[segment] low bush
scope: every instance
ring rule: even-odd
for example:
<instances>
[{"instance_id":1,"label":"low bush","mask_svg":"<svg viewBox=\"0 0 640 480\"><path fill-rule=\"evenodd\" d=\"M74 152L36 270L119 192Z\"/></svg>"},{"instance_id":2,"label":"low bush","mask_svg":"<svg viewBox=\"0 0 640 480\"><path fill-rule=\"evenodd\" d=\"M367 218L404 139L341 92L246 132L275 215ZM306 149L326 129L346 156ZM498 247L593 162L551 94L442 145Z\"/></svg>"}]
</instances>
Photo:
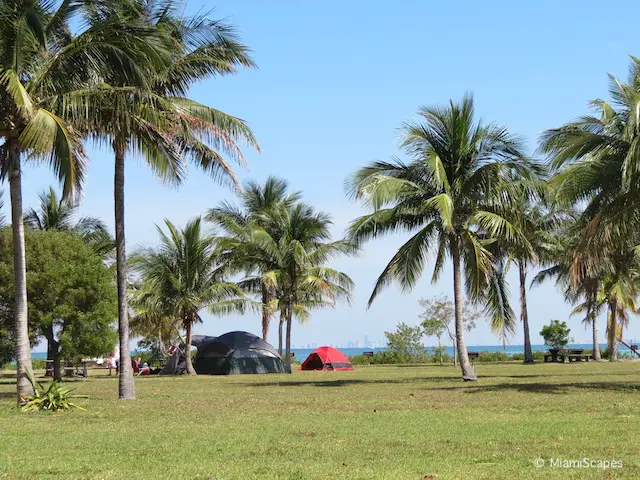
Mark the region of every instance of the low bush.
<instances>
[{"instance_id":1,"label":"low bush","mask_svg":"<svg viewBox=\"0 0 640 480\"><path fill-rule=\"evenodd\" d=\"M72 389L64 388L58 381L54 381L46 386L40 382L34 382L33 379L29 378L34 390L33 394L22 397L22 402L20 406L20 410L26 412L44 410L54 412L61 410L68 410L75 409L86 410L71 401L72 399L79 398L89 398L85 395L79 395L71 394Z\"/></svg>"}]
</instances>

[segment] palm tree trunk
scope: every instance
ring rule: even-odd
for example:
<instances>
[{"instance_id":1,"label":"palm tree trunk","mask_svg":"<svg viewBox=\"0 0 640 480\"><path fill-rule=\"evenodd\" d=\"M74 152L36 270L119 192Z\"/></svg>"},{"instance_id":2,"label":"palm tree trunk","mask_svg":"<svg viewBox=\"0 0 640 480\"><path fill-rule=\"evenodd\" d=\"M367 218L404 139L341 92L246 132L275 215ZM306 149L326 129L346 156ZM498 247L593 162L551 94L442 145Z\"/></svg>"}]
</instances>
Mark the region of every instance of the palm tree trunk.
<instances>
[{"instance_id":1,"label":"palm tree trunk","mask_svg":"<svg viewBox=\"0 0 640 480\"><path fill-rule=\"evenodd\" d=\"M528 318L528 314L526 290L526 263L520 260L518 263L519 268L520 286L521 321L522 321L524 333L524 364L530 364L534 362L530 338L530 332Z\"/></svg>"},{"instance_id":2,"label":"palm tree trunk","mask_svg":"<svg viewBox=\"0 0 640 480\"><path fill-rule=\"evenodd\" d=\"M610 304L610 318L609 327L608 338L609 362L617 362L617 349L618 351L617 342L617 300L614 298Z\"/></svg>"},{"instance_id":3,"label":"palm tree trunk","mask_svg":"<svg viewBox=\"0 0 640 480\"><path fill-rule=\"evenodd\" d=\"M455 322L456 340L459 360L462 371L462 377L464 381L477 381L477 378L470 364L464 337L464 322L462 314L462 292L459 247L457 243L457 239L453 238L451 244L451 250L454 274L454 294L455 316Z\"/></svg>"},{"instance_id":4,"label":"palm tree trunk","mask_svg":"<svg viewBox=\"0 0 640 480\"><path fill-rule=\"evenodd\" d=\"M186 370L188 375L196 375L196 372L193 366L191 355L192 339L192 326L193 322L189 320L185 321L186 333L185 352Z\"/></svg>"},{"instance_id":5,"label":"palm tree trunk","mask_svg":"<svg viewBox=\"0 0 640 480\"><path fill-rule=\"evenodd\" d=\"M269 298L268 291L264 283L261 287L262 293L262 337L264 341L267 341L268 330L269 326L269 320L270 314L269 316L268 306Z\"/></svg>"},{"instance_id":6,"label":"palm tree trunk","mask_svg":"<svg viewBox=\"0 0 640 480\"><path fill-rule=\"evenodd\" d=\"M129 341L129 327L127 293L127 262L125 236L124 199L125 149L123 145L114 142L115 160L114 191L115 217L115 234L116 252L119 334L120 352L119 399L135 399L135 386L131 364Z\"/></svg>"},{"instance_id":7,"label":"palm tree trunk","mask_svg":"<svg viewBox=\"0 0 640 480\"><path fill-rule=\"evenodd\" d=\"M596 307L597 286L589 293L588 312L588 317L590 320L592 327L593 351L593 357L594 361L601 361L601 356L600 349L598 339L598 331L597 322Z\"/></svg>"},{"instance_id":8,"label":"palm tree trunk","mask_svg":"<svg viewBox=\"0 0 640 480\"><path fill-rule=\"evenodd\" d=\"M16 342L15 355L17 366L17 401L19 405L22 401L21 396L30 394L34 391L29 376L33 379L33 370L31 358L31 348L29 339L27 301L26 270L26 262L21 182L20 154L17 146L10 142L7 147L10 166L9 179L11 203L13 243L15 300L14 307L14 333Z\"/></svg>"},{"instance_id":9,"label":"palm tree trunk","mask_svg":"<svg viewBox=\"0 0 640 480\"><path fill-rule=\"evenodd\" d=\"M285 368L285 373L292 373L291 363L291 338L292 316L292 308L288 308L286 318L286 345Z\"/></svg>"},{"instance_id":10,"label":"palm tree trunk","mask_svg":"<svg viewBox=\"0 0 640 480\"><path fill-rule=\"evenodd\" d=\"M443 353L441 344L441 340L439 336L438 338L438 345L440 361L440 363L441 367L443 364Z\"/></svg>"},{"instance_id":11,"label":"palm tree trunk","mask_svg":"<svg viewBox=\"0 0 640 480\"><path fill-rule=\"evenodd\" d=\"M286 320L286 308L282 308L280 316L279 325L278 353L279 353L281 357L283 353L283 326Z\"/></svg>"}]
</instances>

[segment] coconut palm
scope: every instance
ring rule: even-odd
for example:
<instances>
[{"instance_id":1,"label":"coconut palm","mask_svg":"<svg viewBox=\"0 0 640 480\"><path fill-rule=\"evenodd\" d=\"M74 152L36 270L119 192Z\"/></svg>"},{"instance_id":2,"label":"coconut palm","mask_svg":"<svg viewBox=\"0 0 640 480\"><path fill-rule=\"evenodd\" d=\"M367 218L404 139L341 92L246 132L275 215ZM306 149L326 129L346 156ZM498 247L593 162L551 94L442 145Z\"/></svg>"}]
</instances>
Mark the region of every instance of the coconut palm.
<instances>
[{"instance_id":1,"label":"coconut palm","mask_svg":"<svg viewBox=\"0 0 640 480\"><path fill-rule=\"evenodd\" d=\"M556 193L554 200L558 203L584 206L582 217L585 230L582 236L583 250L588 250L591 254L590 260L595 268L608 262L609 258L616 255L629 237L635 237L634 233L640 223L640 192L638 188L640 177L640 158L637 147L640 140L640 117L636 114L640 109L640 60L632 57L628 81L626 84L610 74L610 102L599 99L589 103L595 113L581 117L559 128L549 130L542 135L540 150L548 155L551 169L555 172L552 182Z\"/></svg>"},{"instance_id":2,"label":"coconut palm","mask_svg":"<svg viewBox=\"0 0 640 480\"><path fill-rule=\"evenodd\" d=\"M156 305L155 310L164 317L174 318L186 332L186 351L191 352L192 328L195 323L201 322L200 312L206 308L211 314L220 315L243 311L250 303L236 283L225 280L226 272L216 259L215 238L203 232L201 228L201 218L189 222L184 229L179 230L167 219L165 223L168 233L157 227L160 238L160 246L156 248L145 248L131 259L132 269L140 275L141 289L153 298ZM187 355L187 374L196 374L189 355Z\"/></svg>"},{"instance_id":3,"label":"coconut palm","mask_svg":"<svg viewBox=\"0 0 640 480\"><path fill-rule=\"evenodd\" d=\"M9 179L12 217L16 301L14 310L18 380L17 385L18 399L33 389L28 378L32 371L27 326L27 305L25 275L24 231L21 184L23 162L28 160L47 161L63 186L63 195L71 195L82 183L86 160L78 128L63 111L61 104L77 104L86 88L97 80L97 72L108 68L120 72L134 85L140 78L138 64L154 46L146 31L137 24L107 16L101 23L83 22L81 32L73 34L69 26L70 19L84 4L67 0L60 3L40 0L11 0L0 3L0 136L3 140L0 150L1 176Z\"/></svg>"},{"instance_id":4,"label":"coconut palm","mask_svg":"<svg viewBox=\"0 0 640 480\"><path fill-rule=\"evenodd\" d=\"M274 303L277 297L277 288L269 286L272 281L262 276L277 267L276 259L252 240L255 226L261 226L273 234L279 229L283 212L300 199L300 192L288 193L288 182L270 176L263 184L251 182L246 183L241 194L242 207L238 208L227 202L222 202L218 207L210 209L205 218L223 231L223 235L218 237L218 248L223 252L227 265L232 266L239 272L245 272L246 278L240 283L243 289L259 296L262 304L262 338L267 340L270 319L274 312L278 310Z\"/></svg>"},{"instance_id":5,"label":"coconut palm","mask_svg":"<svg viewBox=\"0 0 640 480\"><path fill-rule=\"evenodd\" d=\"M556 285L563 293L566 300L573 304L583 301L585 316L584 323L591 326L592 330L593 352L593 358L597 361L601 360L597 319L599 308L598 296L602 285L601 278L606 273L605 264L596 269L596 264L593 260L594 253L585 249L583 240L584 230L584 224L579 220L573 223L568 223L552 237L548 236L548 241L544 247L544 267L533 279L532 284L540 284L549 279L555 278Z\"/></svg>"},{"instance_id":6,"label":"coconut palm","mask_svg":"<svg viewBox=\"0 0 640 480\"><path fill-rule=\"evenodd\" d=\"M94 239L101 237L108 234L106 226L101 219L94 217L81 217L75 224L73 220L78 208L78 204L71 199L67 198L59 197L53 187L49 187L49 191L44 191L39 194L40 204L38 208L33 208L28 211L25 216L25 225L29 228L40 230L72 231L78 234L89 243Z\"/></svg>"},{"instance_id":7,"label":"coconut palm","mask_svg":"<svg viewBox=\"0 0 640 480\"><path fill-rule=\"evenodd\" d=\"M351 238L359 243L395 232L416 232L393 257L378 279L369 301L369 306L385 286L396 280L404 290L412 290L422 273L429 253L435 251L436 257L432 281L437 281L448 255L453 261L456 338L463 379L475 381L476 376L470 364L464 339L464 328L461 314L463 302L462 288L464 280L468 298L475 303L484 303L494 330L504 336L514 331L515 317L508 301L502 262L490 252L489 247L496 239L517 242L530 250L530 246L520 230L499 213L508 209L509 195L498 195L500 188L515 176L522 178L530 178L531 163L522 155L520 141L508 133L504 127L475 120L472 96L466 95L458 105L452 101L447 107L423 107L418 112L424 121L404 124L402 128L402 146L411 160L407 165L401 161L375 162L359 170L350 180L348 188L355 199L362 199L374 212L354 220L349 229Z\"/></svg>"},{"instance_id":8,"label":"coconut palm","mask_svg":"<svg viewBox=\"0 0 640 480\"><path fill-rule=\"evenodd\" d=\"M194 163L218 182L237 187L237 178L223 154L244 166L245 159L237 143L243 141L259 150L257 143L247 124L242 120L191 100L185 96L191 85L205 79L236 72L240 66L250 67L254 65L247 48L238 40L233 28L222 21L212 20L205 13L190 17L184 16L184 2L171 0L159 1L139 0L115 2L103 0L94 0L89 16L94 23L113 15L143 23L164 37L166 58L156 52L145 73L146 84L141 88L132 87L128 79L112 71L103 72L109 87L99 86L86 93L99 108L88 110L86 128L98 140L113 147L115 163L114 188L117 280L118 286L120 353L122 366L119 393L120 398L135 398L133 378L128 359L129 328L126 289L127 276L126 245L124 223L124 166L127 153L132 152L143 158L156 175L168 183L178 183L184 178L187 160Z\"/></svg>"},{"instance_id":9,"label":"coconut palm","mask_svg":"<svg viewBox=\"0 0 640 480\"><path fill-rule=\"evenodd\" d=\"M325 266L335 256L356 254L357 249L352 243L343 240L331 241L329 229L332 223L330 217L325 213L317 212L310 206L298 202L281 212L278 229L255 225L252 234L253 241L275 261L274 268L262 274L263 281L277 293L277 307L284 316L286 325L285 344L285 370L291 374L291 336L293 315L304 316L303 312L314 306L318 307L332 304L338 300L350 300L353 287L353 282L347 274Z\"/></svg>"}]
</instances>

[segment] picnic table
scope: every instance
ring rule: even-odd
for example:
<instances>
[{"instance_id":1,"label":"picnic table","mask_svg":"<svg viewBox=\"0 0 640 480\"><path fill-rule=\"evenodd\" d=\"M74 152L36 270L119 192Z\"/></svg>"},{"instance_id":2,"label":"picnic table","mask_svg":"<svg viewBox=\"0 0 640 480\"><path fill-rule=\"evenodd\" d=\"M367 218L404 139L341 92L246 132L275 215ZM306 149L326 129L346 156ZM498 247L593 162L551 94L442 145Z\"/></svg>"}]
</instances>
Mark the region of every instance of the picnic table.
<instances>
[{"instance_id":1,"label":"picnic table","mask_svg":"<svg viewBox=\"0 0 640 480\"><path fill-rule=\"evenodd\" d=\"M473 365L474 361L478 359L480 353L475 351L469 351L467 352L469 360Z\"/></svg>"},{"instance_id":2,"label":"picnic table","mask_svg":"<svg viewBox=\"0 0 640 480\"><path fill-rule=\"evenodd\" d=\"M544 363L550 362L565 363L566 361L571 362L588 361L593 359L593 355L584 353L584 349L566 349L557 351L552 349L544 355Z\"/></svg>"}]
</instances>

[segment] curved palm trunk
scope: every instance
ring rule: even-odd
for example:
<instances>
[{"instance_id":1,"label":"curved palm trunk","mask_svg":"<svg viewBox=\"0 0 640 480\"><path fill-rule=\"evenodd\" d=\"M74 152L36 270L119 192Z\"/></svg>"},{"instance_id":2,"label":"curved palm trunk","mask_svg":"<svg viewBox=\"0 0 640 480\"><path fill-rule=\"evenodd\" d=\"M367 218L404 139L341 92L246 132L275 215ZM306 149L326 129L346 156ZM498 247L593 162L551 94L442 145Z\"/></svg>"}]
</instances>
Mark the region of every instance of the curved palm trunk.
<instances>
[{"instance_id":1,"label":"curved palm trunk","mask_svg":"<svg viewBox=\"0 0 640 480\"><path fill-rule=\"evenodd\" d=\"M120 352L119 399L135 399L135 386L131 364L129 341L129 327L127 293L127 263L125 237L124 212L124 173L125 147L114 143L115 159L114 192L115 216L115 234L117 275L118 317Z\"/></svg>"},{"instance_id":2,"label":"curved palm trunk","mask_svg":"<svg viewBox=\"0 0 640 480\"><path fill-rule=\"evenodd\" d=\"M614 298L609 305L610 311L610 318L608 336L609 362L617 362L617 352L618 348L617 341L617 300Z\"/></svg>"},{"instance_id":3,"label":"curved palm trunk","mask_svg":"<svg viewBox=\"0 0 640 480\"><path fill-rule=\"evenodd\" d=\"M523 325L524 335L524 363L527 364L534 363L530 337L530 331L528 319L528 312L526 290L526 264L522 261L518 262L519 267L520 289L521 319Z\"/></svg>"},{"instance_id":4,"label":"curved palm trunk","mask_svg":"<svg viewBox=\"0 0 640 480\"><path fill-rule=\"evenodd\" d=\"M462 292L459 247L455 238L452 240L451 252L453 264L454 276L454 294L455 316L455 326L456 340L458 352L458 357L461 368L464 381L477 381L477 378L473 370L469 361L467 350L464 338L464 326L462 314Z\"/></svg>"},{"instance_id":5,"label":"curved palm trunk","mask_svg":"<svg viewBox=\"0 0 640 480\"><path fill-rule=\"evenodd\" d=\"M270 317L268 309L268 305L269 299L268 291L265 285L261 285L262 295L262 337L265 342L267 339Z\"/></svg>"},{"instance_id":6,"label":"curved palm trunk","mask_svg":"<svg viewBox=\"0 0 640 480\"><path fill-rule=\"evenodd\" d=\"M17 366L17 400L19 405L22 401L21 395L30 395L34 390L29 377L33 378L33 372L28 327L26 273L26 262L21 183L21 176L20 155L16 145L10 144L8 150L10 167L9 178L11 205L13 245L15 301L14 306L14 333L16 341L15 354Z\"/></svg>"},{"instance_id":7,"label":"curved palm trunk","mask_svg":"<svg viewBox=\"0 0 640 480\"><path fill-rule=\"evenodd\" d=\"M188 375L196 375L196 372L193 366L191 355L192 339L192 326L193 322L190 320L185 321L186 337L185 345L186 345L185 357L186 365L186 370Z\"/></svg>"}]
</instances>

